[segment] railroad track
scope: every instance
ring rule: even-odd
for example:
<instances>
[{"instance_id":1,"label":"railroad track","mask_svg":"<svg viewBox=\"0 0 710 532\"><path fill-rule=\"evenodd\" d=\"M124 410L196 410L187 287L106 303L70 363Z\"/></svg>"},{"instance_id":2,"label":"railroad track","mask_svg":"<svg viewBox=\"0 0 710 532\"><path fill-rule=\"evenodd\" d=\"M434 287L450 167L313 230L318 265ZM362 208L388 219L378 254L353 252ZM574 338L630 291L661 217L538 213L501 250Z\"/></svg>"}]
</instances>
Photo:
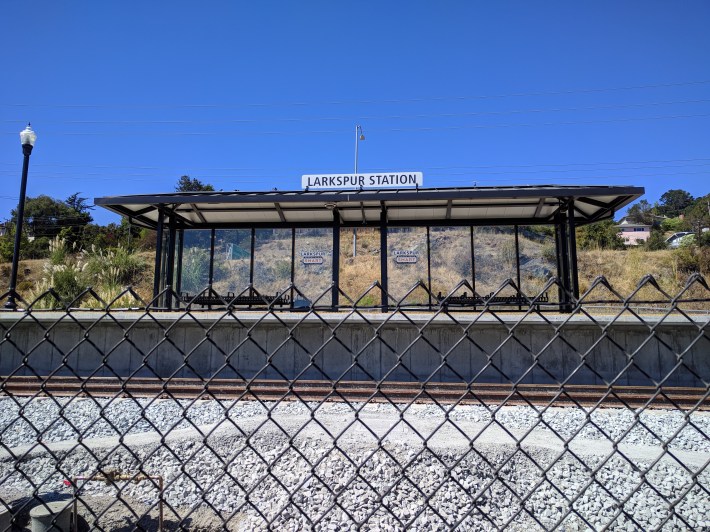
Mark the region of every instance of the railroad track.
<instances>
[{"instance_id":1,"label":"railroad track","mask_svg":"<svg viewBox=\"0 0 710 532\"><path fill-rule=\"evenodd\" d=\"M342 381L338 382L311 380L284 381L263 379L250 381L235 379L217 379L209 380L178 378L167 380L139 377L122 380L103 377L81 378L61 376L43 377L14 376L0 378L0 394L24 397L41 396L70 397L74 396L151 398L158 397L185 399L257 400L266 401L290 400L317 401L331 400L336 401L415 402L428 402L496 405L501 403L565 406L579 405L588 406L599 404L610 407L695 408L710 410L710 390L704 388L623 386L567 385L560 389L559 385L525 384L521 385L477 383L470 386L458 383L426 383L387 381L379 383L371 381Z\"/></svg>"}]
</instances>

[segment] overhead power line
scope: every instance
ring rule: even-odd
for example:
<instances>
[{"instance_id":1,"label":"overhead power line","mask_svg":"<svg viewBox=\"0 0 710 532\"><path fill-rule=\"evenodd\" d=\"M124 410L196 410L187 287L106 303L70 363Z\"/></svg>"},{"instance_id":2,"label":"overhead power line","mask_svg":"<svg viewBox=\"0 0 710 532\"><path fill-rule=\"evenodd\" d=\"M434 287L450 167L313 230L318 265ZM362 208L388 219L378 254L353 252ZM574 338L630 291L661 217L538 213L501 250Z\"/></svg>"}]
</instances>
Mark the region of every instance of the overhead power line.
<instances>
[{"instance_id":1,"label":"overhead power line","mask_svg":"<svg viewBox=\"0 0 710 532\"><path fill-rule=\"evenodd\" d=\"M519 109L496 111L483 111L416 114L378 115L358 115L357 120L397 120L468 117L479 116L496 116L516 114L535 114L580 111L591 111L638 108L705 103L710 102L710 98L689 100L589 106ZM351 122L355 118L351 116L329 116L325 117L270 118L248 119L194 120L57 120L43 121L43 124L98 125L183 125L206 124L238 124L274 122L300 123L322 121L338 121ZM17 123L21 119L5 119L0 122L11 123Z\"/></svg>"},{"instance_id":2,"label":"overhead power line","mask_svg":"<svg viewBox=\"0 0 710 532\"><path fill-rule=\"evenodd\" d=\"M211 103L171 104L69 104L47 103L0 103L0 106L11 107L42 107L65 108L135 108L139 109L154 108L231 108L258 107L295 106L328 105L379 104L428 102L435 101L455 101L535 96L551 96L569 94L582 94L678 87L703 85L710 84L710 80L696 80L690 81L624 86L612 87L580 88L545 91L536 91L460 96L434 96L407 98L381 99L369 99L318 101L257 102L238 104Z\"/></svg>"},{"instance_id":3,"label":"overhead power line","mask_svg":"<svg viewBox=\"0 0 710 532\"><path fill-rule=\"evenodd\" d=\"M552 167L589 166L639 164L666 163L710 161L710 157L695 157L696 158L630 160L626 161L608 161L552 163L516 164L465 165L445 166L426 166L422 169L482 169ZM35 163L33 167L62 168L120 169L154 170L167 173L173 171L177 173L188 173L183 166L147 166L115 165L93 165L71 164L45 162L47 163ZM196 167L190 166L189 171L213 172L220 171L233 171L256 172L263 170L274 171L302 171L303 167L287 167L277 168L255 167ZM0 165L17 166L16 162L0 162ZM372 171L387 170L380 168L376 168ZM0 172L12 172L9 170L0 170Z\"/></svg>"},{"instance_id":4,"label":"overhead power line","mask_svg":"<svg viewBox=\"0 0 710 532\"><path fill-rule=\"evenodd\" d=\"M382 128L378 131L401 132L443 131L473 129L487 129L545 127L550 126L585 125L625 122L625 123L643 121L686 119L691 118L707 118L710 113L701 113L697 114L685 114L645 117L630 117L573 121L544 122L536 123L473 124L441 126ZM306 130L301 129L294 131L195 131L183 132L161 131L150 131L151 136L181 137L244 136L288 136L329 135L342 135L342 131L336 130ZM125 131L47 131L44 133L63 136L93 137L102 136L133 136L135 132ZM17 135L13 132L5 132L5 135Z\"/></svg>"}]
</instances>

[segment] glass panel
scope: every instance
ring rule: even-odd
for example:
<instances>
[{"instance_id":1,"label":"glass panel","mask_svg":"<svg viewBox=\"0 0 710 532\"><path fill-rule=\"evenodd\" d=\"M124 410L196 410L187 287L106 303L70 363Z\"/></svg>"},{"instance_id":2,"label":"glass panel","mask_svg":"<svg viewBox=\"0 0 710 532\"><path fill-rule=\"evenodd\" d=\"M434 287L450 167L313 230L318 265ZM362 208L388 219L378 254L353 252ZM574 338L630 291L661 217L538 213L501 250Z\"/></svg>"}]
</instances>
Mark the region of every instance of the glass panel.
<instances>
[{"instance_id":1,"label":"glass panel","mask_svg":"<svg viewBox=\"0 0 710 532\"><path fill-rule=\"evenodd\" d=\"M474 227L474 248L476 292L484 297L493 293L509 278L517 282L517 261L514 226L501 226L499 227ZM516 296L515 290L511 288L504 288L497 296Z\"/></svg>"},{"instance_id":2,"label":"glass panel","mask_svg":"<svg viewBox=\"0 0 710 532\"><path fill-rule=\"evenodd\" d=\"M367 292L373 283L381 280L380 253L380 233L379 228L367 227L357 228L342 228L340 238L340 262L339 283L342 291L355 301L365 294L363 298L359 301L358 306L370 307L380 305L382 293L378 287ZM341 304L346 306L350 302L341 296Z\"/></svg>"},{"instance_id":3,"label":"glass panel","mask_svg":"<svg viewBox=\"0 0 710 532\"><path fill-rule=\"evenodd\" d=\"M260 295L273 295L280 294L287 290L291 277L291 229L256 229L255 234L254 267L254 287Z\"/></svg>"},{"instance_id":4,"label":"glass panel","mask_svg":"<svg viewBox=\"0 0 710 532\"><path fill-rule=\"evenodd\" d=\"M467 227L430 227L430 251L432 286L432 293L436 298L445 297L450 294L458 296L472 296L471 289L466 287L455 289L458 284L466 279L472 285L471 229Z\"/></svg>"},{"instance_id":5,"label":"glass panel","mask_svg":"<svg viewBox=\"0 0 710 532\"><path fill-rule=\"evenodd\" d=\"M534 226L519 226L520 265L521 273L521 291L528 297L532 299L540 293L548 279L555 276L557 271L556 248L554 233L554 226L547 226L538 225ZM547 291L550 301L558 301L557 288L552 289Z\"/></svg>"},{"instance_id":6,"label":"glass panel","mask_svg":"<svg viewBox=\"0 0 710 532\"><path fill-rule=\"evenodd\" d=\"M250 280L251 231L247 229L228 229L226 230L217 230L215 236L215 246L213 280L213 287L216 293L226 298L232 294L236 295L241 293L248 287Z\"/></svg>"},{"instance_id":7,"label":"glass panel","mask_svg":"<svg viewBox=\"0 0 710 532\"><path fill-rule=\"evenodd\" d=\"M182 261L181 292L193 295L207 288L209 281L209 268L210 246L211 230L185 230Z\"/></svg>"},{"instance_id":8,"label":"glass panel","mask_svg":"<svg viewBox=\"0 0 710 532\"><path fill-rule=\"evenodd\" d=\"M299 300L298 293L294 297L294 307L310 306L313 302L319 306L330 306L332 303L330 287L332 282L332 262L333 230L329 228L302 229L296 229L295 246L294 283L298 289L308 301Z\"/></svg>"},{"instance_id":9,"label":"glass panel","mask_svg":"<svg viewBox=\"0 0 710 532\"><path fill-rule=\"evenodd\" d=\"M429 296L423 288L418 288L405 298L406 294L420 281L428 285L427 249L426 228L416 227L394 227L388 229L388 292L394 300L403 304L416 305L429 305Z\"/></svg>"}]
</instances>

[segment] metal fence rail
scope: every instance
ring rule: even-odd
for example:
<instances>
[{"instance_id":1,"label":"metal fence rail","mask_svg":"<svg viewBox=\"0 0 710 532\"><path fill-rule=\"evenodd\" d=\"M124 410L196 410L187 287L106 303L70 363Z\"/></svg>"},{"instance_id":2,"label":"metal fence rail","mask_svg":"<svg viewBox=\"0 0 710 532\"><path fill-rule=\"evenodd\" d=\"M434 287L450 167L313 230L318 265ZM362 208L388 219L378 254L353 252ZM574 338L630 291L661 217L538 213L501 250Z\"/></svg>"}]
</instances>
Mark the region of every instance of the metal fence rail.
<instances>
[{"instance_id":1,"label":"metal fence rail","mask_svg":"<svg viewBox=\"0 0 710 532\"><path fill-rule=\"evenodd\" d=\"M555 530L710 530L710 286L696 274L679 294L666 294L652 276L645 277L631 295L620 295L603 277L568 308L548 307L544 297L561 289L553 278L536 297L522 295L511 280L493 294L479 299L464 281L429 310L413 308L391 298L389 308L361 306L380 285L354 298L340 293L340 307L292 309L273 296L257 299L252 286L230 298L187 299L168 290L149 303L129 289L107 302L90 290L68 303L52 290L33 302L21 301L22 311L0 313L0 531L29 529L30 518L43 519L57 530ZM180 301L180 310L165 310L165 300ZM298 287L288 286L282 293L299 293Z\"/></svg>"}]
</instances>

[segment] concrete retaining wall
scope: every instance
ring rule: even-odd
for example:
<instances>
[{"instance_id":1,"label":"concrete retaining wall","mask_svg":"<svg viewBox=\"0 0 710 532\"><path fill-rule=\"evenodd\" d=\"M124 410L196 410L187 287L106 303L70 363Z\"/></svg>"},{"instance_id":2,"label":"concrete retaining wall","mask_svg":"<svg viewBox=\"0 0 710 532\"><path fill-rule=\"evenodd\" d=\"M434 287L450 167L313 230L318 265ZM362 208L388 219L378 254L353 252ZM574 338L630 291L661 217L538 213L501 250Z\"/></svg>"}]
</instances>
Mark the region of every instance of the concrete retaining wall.
<instances>
[{"instance_id":1,"label":"concrete retaining wall","mask_svg":"<svg viewBox=\"0 0 710 532\"><path fill-rule=\"evenodd\" d=\"M683 318L667 318L652 331L653 320L644 325L634 318L619 319L604 330L605 322L592 323L588 318L557 315L546 317L551 323L532 315L511 331L519 316L502 323L493 316L485 316L465 331L474 316L456 315L464 327L441 315L421 330L432 316L424 313L404 316L375 313L367 315L367 320L352 315L343 324L344 314L322 314L320 318L297 313L263 317L262 313L238 313L236 319L209 312L196 314L199 321L176 313L114 312L110 314L77 311L70 314L47 312L23 317L18 313L0 313L0 372L3 376L36 374L163 377L282 378L359 380L364 379L415 380L496 382L555 383L572 376L571 384L601 384L616 379L621 385L652 385L663 380L666 386L706 386L710 378L710 328L706 316L691 323ZM568 318L557 337L555 329Z\"/></svg>"}]
</instances>

